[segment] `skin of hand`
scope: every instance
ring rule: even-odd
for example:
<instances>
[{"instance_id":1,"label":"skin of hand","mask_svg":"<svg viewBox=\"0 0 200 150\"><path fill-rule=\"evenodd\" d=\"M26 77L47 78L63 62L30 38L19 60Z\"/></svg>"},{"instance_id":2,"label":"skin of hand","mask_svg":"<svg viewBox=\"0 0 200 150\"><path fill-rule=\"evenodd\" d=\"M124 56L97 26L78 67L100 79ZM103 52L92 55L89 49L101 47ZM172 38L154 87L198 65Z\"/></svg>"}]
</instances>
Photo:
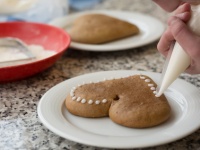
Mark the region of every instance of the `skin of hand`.
<instances>
[{"instance_id":1,"label":"skin of hand","mask_svg":"<svg viewBox=\"0 0 200 150\"><path fill-rule=\"evenodd\" d=\"M170 45L175 41L177 41L190 57L191 59L191 63L189 67L184 71L190 74L199 74L200 72L200 36L199 36L194 33L188 28L187 23L189 20L191 16L191 9L190 4L186 3L183 4L181 4L174 12L173 16L171 16L168 20L168 27L161 37L161 38L157 46L159 52L165 56L167 56L168 53L170 49Z\"/></svg>"}]
</instances>

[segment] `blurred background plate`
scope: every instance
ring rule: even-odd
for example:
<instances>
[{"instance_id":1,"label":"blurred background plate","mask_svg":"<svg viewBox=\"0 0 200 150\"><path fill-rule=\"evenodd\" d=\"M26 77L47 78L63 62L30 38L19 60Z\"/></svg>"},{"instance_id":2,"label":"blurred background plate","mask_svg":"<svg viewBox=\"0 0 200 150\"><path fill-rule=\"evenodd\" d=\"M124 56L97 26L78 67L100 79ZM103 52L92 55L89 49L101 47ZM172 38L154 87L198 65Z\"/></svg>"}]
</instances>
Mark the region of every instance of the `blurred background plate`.
<instances>
[{"instance_id":1,"label":"blurred background plate","mask_svg":"<svg viewBox=\"0 0 200 150\"><path fill-rule=\"evenodd\" d=\"M74 42L72 41L70 45L71 48L82 50L93 51L110 51L125 50L127 49L139 47L153 42L159 39L162 34L164 31L165 27L163 23L159 20L151 16L144 14L136 12L117 11L107 10L98 10L96 11L87 11L69 15L64 17L57 18L49 22L50 25L53 25L61 28L67 31L67 33L70 29L75 19L80 16L87 14L92 14L97 13L104 14L123 20L127 21L134 24L138 26L140 30L140 34L126 38L112 42L97 45L93 44L86 44Z\"/></svg>"},{"instance_id":2,"label":"blurred background plate","mask_svg":"<svg viewBox=\"0 0 200 150\"><path fill-rule=\"evenodd\" d=\"M6 22L4 23L0 23L0 38L5 37L12 37L20 39L28 45L35 44L33 45L38 45L42 46L45 50L51 50L55 52L55 54L49 57L43 59L25 63L26 64L15 65L4 67L0 67L0 83L4 82L13 81L25 78L31 76L44 70L51 66L57 61L67 48L69 46L70 42L70 38L68 34L63 30L59 28L45 24L28 22Z\"/></svg>"}]
</instances>

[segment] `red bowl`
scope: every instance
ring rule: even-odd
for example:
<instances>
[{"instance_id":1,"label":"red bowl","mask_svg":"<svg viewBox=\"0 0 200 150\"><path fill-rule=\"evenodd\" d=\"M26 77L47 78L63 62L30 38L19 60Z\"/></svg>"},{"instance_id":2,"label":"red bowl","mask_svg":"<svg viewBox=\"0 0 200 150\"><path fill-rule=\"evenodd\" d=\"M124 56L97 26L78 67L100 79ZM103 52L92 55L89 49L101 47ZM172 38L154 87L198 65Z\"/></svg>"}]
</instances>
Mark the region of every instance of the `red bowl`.
<instances>
[{"instance_id":1,"label":"red bowl","mask_svg":"<svg viewBox=\"0 0 200 150\"><path fill-rule=\"evenodd\" d=\"M0 23L0 38L5 37L13 37L18 38L25 42L27 44L41 45L42 46L47 50L53 50L57 53L47 58L29 63L24 64L0 68L0 83L4 82L13 81L25 78L31 76L44 70L48 68L54 64L61 56L67 49L70 44L70 36L62 29L49 25L39 23L25 22L3 22L5 23Z\"/></svg>"}]
</instances>

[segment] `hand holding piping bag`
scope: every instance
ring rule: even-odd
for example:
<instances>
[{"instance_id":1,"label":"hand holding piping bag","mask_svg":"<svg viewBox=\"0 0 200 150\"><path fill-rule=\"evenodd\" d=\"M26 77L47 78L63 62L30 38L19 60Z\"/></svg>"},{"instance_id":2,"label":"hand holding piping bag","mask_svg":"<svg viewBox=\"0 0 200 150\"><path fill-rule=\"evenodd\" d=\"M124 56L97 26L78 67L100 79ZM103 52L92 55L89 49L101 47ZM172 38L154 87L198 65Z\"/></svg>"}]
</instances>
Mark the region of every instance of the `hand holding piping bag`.
<instances>
[{"instance_id":1,"label":"hand holding piping bag","mask_svg":"<svg viewBox=\"0 0 200 150\"><path fill-rule=\"evenodd\" d=\"M185 3L181 4L175 11L173 16L169 18L168 23L168 27L164 34L162 36L158 44L158 49L164 56L168 56L166 63L167 62L164 68L162 80L161 85L159 85L157 91L157 95L155 96L160 96L181 73L185 71L191 74L195 74L200 73L200 5L197 5L197 0L190 5L191 4ZM173 43L173 41L177 41L176 42L171 55L169 58L169 52L171 43ZM154 0L157 2L160 0Z\"/></svg>"}]
</instances>

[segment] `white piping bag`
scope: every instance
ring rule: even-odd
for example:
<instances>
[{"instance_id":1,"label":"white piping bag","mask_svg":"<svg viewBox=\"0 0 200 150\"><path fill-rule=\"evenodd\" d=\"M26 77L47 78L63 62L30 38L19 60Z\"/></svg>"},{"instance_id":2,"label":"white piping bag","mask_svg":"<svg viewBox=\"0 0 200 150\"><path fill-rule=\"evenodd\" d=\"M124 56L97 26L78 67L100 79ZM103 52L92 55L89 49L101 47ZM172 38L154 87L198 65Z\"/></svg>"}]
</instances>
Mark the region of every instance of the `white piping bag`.
<instances>
[{"instance_id":1,"label":"white piping bag","mask_svg":"<svg viewBox=\"0 0 200 150\"><path fill-rule=\"evenodd\" d=\"M178 42L175 42L172 52L169 52L162 72L162 75L160 84L158 84L156 91L156 95L157 97L161 96L164 92L179 76L182 73L188 68L191 62L190 58L188 55L179 44ZM195 34L200 35L200 5L191 5L192 13L192 15L190 20L188 23L189 28L195 33Z\"/></svg>"}]
</instances>

